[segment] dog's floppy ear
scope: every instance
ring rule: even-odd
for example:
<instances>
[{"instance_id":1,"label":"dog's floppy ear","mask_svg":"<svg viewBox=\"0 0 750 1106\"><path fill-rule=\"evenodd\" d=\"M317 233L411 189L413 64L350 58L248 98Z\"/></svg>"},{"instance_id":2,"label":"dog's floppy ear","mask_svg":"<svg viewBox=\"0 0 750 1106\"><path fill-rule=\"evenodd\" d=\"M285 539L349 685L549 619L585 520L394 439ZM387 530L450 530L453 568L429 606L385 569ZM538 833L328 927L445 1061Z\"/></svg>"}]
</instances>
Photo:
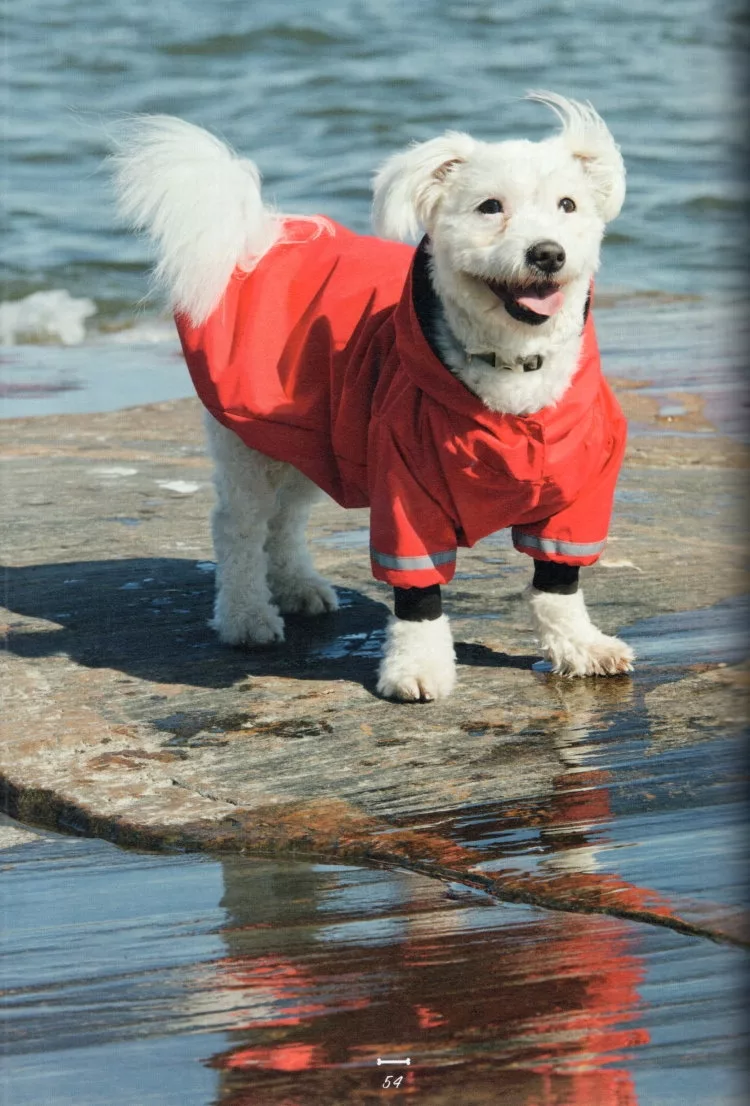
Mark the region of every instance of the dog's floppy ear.
<instances>
[{"instance_id":1,"label":"dog's floppy ear","mask_svg":"<svg viewBox=\"0 0 750 1106\"><path fill-rule=\"evenodd\" d=\"M440 137L412 146L407 150L392 156L380 168L374 177L373 224L375 232L385 237L400 240L417 240L422 230L430 231L433 218L449 177L458 165L466 161L476 144L470 136L460 132L448 132Z\"/></svg>"},{"instance_id":2,"label":"dog's floppy ear","mask_svg":"<svg viewBox=\"0 0 750 1106\"><path fill-rule=\"evenodd\" d=\"M620 152L608 128L590 103L581 103L550 92L536 91L527 93L527 98L545 104L557 115L563 125L559 139L574 157L579 160L589 179L597 208L604 222L609 222L619 214L625 195L625 168Z\"/></svg>"}]
</instances>

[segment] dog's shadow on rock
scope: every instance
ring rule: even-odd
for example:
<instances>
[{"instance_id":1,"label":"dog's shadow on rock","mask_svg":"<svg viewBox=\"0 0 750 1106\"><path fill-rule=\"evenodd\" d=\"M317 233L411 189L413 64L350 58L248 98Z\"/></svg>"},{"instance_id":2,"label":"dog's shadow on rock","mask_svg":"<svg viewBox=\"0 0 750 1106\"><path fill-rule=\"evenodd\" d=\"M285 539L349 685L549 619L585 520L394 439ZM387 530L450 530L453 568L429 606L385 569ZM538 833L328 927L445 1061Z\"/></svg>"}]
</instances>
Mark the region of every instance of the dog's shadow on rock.
<instances>
[{"instance_id":1,"label":"dog's shadow on rock","mask_svg":"<svg viewBox=\"0 0 750 1106\"><path fill-rule=\"evenodd\" d=\"M11 622L5 644L6 650L29 659L61 654L88 668L111 668L147 681L211 688L230 687L248 675L292 676L303 679L353 679L368 683L374 681L373 659L381 649L388 612L386 607L348 589L339 590L340 612L315 618L288 616L286 641L281 645L243 649L222 645L208 623L212 613L214 583L212 563L170 558L138 558L118 560L85 561L4 569L4 605L12 612L42 621L43 625Z\"/></svg>"},{"instance_id":2,"label":"dog's shadow on rock","mask_svg":"<svg viewBox=\"0 0 750 1106\"><path fill-rule=\"evenodd\" d=\"M132 558L4 568L4 604L10 611L42 623L10 623L4 648L28 660L60 654L87 668L112 668L145 681L218 689L230 687L246 677L270 675L319 680L353 680L373 691L389 608L350 589L337 589L340 611L314 618L287 616L284 644L244 649L223 646L208 625L213 603L213 564L173 558ZM537 657L508 657L483 647L457 644L459 664L529 668Z\"/></svg>"},{"instance_id":3,"label":"dog's shadow on rock","mask_svg":"<svg viewBox=\"0 0 750 1106\"><path fill-rule=\"evenodd\" d=\"M541 658L539 654L510 654L496 651L482 644L470 642L456 642L455 647L457 663L463 666L476 666L492 668L507 668L531 670L534 664L539 662Z\"/></svg>"}]
</instances>

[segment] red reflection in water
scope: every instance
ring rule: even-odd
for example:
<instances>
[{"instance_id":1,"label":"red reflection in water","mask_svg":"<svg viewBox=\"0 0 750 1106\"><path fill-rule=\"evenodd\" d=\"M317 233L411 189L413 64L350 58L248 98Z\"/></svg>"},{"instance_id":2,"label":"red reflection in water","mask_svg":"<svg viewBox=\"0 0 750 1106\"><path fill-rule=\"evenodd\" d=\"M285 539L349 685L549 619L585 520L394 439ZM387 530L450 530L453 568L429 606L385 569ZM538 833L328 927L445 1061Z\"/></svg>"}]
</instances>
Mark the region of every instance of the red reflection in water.
<instances>
[{"instance_id":1,"label":"red reflection in water","mask_svg":"<svg viewBox=\"0 0 750 1106\"><path fill-rule=\"evenodd\" d=\"M221 1066L231 1069L240 1069L259 1065L272 1070L288 1072L305 1070L324 1066L319 1047L311 1044L293 1043L272 1048L253 1048L237 1050L224 1059Z\"/></svg>"},{"instance_id":2,"label":"red reflection in water","mask_svg":"<svg viewBox=\"0 0 750 1106\"><path fill-rule=\"evenodd\" d=\"M401 882L405 900L393 906L388 919L396 924L387 942L320 940L327 919L308 900L294 949L249 956L240 954L245 918L224 935L233 954L219 964L213 986L242 995L233 1028L243 1040L209 1062L223 1072L219 1102L224 1106L306 1106L310 1103L345 1101L352 1088L385 1073L375 1068L377 1057L412 1056L412 1064L399 1089L399 1095L422 1094L426 1085L455 1090L454 1099L435 1097L435 1102L461 1101L462 1087L481 1088L473 1101L512 1106L637 1106L637 1094L627 1063L632 1050L648 1044L648 1032L636 1023L640 1003L637 988L644 971L633 949L632 927L614 918L549 911L541 915L508 912L508 925L489 929L467 923L463 909L410 910L408 880ZM578 773L557 779L539 834L547 857L579 855L585 869L591 828L595 827L599 842L610 811L605 772ZM551 880L615 879L563 866L563 872L551 872ZM319 1081L333 1075L349 1081L327 1100ZM648 892L619 885L625 901L644 902ZM305 1095L296 1099L284 1076L307 1080ZM278 904L278 917L289 918L289 903ZM310 882L310 899L321 887Z\"/></svg>"},{"instance_id":3,"label":"red reflection in water","mask_svg":"<svg viewBox=\"0 0 750 1106\"><path fill-rule=\"evenodd\" d=\"M225 990L240 991L251 1000L249 1009L236 1011L237 1028L260 1028L264 1026L294 1026L326 1011L326 1004L313 1001L310 996L315 992L315 981L305 968L274 955L264 955L251 960L226 959L217 965L220 987Z\"/></svg>"}]
</instances>

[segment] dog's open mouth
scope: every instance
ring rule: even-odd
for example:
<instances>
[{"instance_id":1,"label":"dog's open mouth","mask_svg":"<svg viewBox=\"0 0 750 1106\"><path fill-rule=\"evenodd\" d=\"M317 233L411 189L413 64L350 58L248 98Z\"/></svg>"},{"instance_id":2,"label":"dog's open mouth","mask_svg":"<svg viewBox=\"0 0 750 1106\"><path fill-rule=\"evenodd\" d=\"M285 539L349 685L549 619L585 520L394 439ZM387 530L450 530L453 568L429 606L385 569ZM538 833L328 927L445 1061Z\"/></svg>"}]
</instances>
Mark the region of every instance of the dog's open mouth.
<instances>
[{"instance_id":1,"label":"dog's open mouth","mask_svg":"<svg viewBox=\"0 0 750 1106\"><path fill-rule=\"evenodd\" d=\"M564 303L564 294L555 282L542 282L531 285L512 285L493 280L485 280L487 287L502 301L505 308L512 317L520 321L537 325L544 322L561 309Z\"/></svg>"}]
</instances>

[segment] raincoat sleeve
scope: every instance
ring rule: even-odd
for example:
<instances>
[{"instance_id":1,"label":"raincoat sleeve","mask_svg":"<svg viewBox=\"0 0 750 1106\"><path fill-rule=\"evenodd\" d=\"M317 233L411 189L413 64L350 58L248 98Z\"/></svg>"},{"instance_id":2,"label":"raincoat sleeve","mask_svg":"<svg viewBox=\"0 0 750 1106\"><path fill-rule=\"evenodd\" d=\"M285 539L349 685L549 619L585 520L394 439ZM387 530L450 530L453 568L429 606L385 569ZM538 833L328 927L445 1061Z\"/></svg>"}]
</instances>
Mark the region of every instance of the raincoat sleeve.
<instances>
[{"instance_id":1,"label":"raincoat sleeve","mask_svg":"<svg viewBox=\"0 0 750 1106\"><path fill-rule=\"evenodd\" d=\"M585 566L597 562L605 547L613 507L615 488L625 449L627 432L625 419L614 396L607 390L607 414L610 431L607 451L601 468L587 483L572 503L544 520L512 528L512 539L516 549L538 560Z\"/></svg>"},{"instance_id":2,"label":"raincoat sleeve","mask_svg":"<svg viewBox=\"0 0 750 1106\"><path fill-rule=\"evenodd\" d=\"M420 481L417 466L406 457L390 434L382 433L371 456L370 479L371 516L370 520L371 564L374 577L395 587L426 587L430 585L447 583L452 579L455 569L457 540L454 524Z\"/></svg>"}]
</instances>

